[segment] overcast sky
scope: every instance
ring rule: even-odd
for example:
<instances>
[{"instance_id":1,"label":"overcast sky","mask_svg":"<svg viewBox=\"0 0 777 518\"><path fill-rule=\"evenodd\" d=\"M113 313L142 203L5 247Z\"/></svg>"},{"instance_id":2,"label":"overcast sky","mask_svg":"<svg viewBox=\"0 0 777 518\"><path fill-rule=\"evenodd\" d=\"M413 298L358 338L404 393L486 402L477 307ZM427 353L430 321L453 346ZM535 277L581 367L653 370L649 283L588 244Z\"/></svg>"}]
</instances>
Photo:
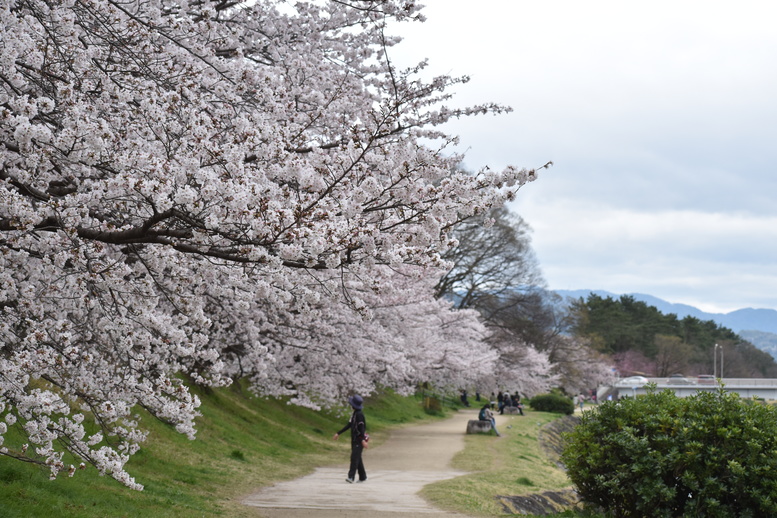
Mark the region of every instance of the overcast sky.
<instances>
[{"instance_id":1,"label":"overcast sky","mask_svg":"<svg viewBox=\"0 0 777 518\"><path fill-rule=\"evenodd\" d=\"M461 138L468 168L516 166L534 168L552 160L555 165L522 190L512 209L533 227L532 242L550 289L602 289L617 293L643 293L717 313L748 307L777 309L777 6L770 1L656 1L639 3L619 1L425 0L427 23L403 25L400 59L428 57L434 74L471 75L471 82L458 88L452 104L461 106L491 101L511 106L515 111L507 115L469 118L446 127Z\"/></svg>"}]
</instances>

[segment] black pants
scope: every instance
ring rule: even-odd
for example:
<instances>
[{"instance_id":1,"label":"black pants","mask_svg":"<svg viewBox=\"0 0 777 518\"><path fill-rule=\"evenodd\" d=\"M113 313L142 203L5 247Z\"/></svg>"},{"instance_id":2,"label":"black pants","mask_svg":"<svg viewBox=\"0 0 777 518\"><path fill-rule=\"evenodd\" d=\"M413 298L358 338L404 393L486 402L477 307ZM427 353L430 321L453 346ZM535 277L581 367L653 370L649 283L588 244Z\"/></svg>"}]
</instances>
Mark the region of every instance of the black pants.
<instances>
[{"instance_id":1,"label":"black pants","mask_svg":"<svg viewBox=\"0 0 777 518\"><path fill-rule=\"evenodd\" d=\"M350 466L348 474L348 478L353 480L358 470L359 480L363 481L367 479L367 477L362 458L363 447L361 443L352 443Z\"/></svg>"}]
</instances>

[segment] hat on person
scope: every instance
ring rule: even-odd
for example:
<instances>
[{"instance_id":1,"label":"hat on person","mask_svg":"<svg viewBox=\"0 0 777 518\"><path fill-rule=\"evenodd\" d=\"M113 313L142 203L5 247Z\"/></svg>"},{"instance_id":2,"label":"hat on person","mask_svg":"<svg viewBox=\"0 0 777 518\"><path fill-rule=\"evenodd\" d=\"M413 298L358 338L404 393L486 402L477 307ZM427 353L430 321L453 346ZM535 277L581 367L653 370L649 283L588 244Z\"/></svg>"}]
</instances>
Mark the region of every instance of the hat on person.
<instances>
[{"instance_id":1,"label":"hat on person","mask_svg":"<svg viewBox=\"0 0 777 518\"><path fill-rule=\"evenodd\" d=\"M351 396L348 401L351 406L356 410L361 410L362 408L363 403L363 399L359 394Z\"/></svg>"}]
</instances>

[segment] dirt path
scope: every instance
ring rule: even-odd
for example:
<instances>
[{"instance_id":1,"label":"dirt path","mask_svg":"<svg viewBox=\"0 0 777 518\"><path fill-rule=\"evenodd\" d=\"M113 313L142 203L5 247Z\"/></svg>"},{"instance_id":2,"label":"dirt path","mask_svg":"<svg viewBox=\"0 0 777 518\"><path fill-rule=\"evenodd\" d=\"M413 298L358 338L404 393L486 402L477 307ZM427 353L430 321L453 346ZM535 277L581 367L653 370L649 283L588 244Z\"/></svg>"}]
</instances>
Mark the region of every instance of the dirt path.
<instances>
[{"instance_id":1,"label":"dirt path","mask_svg":"<svg viewBox=\"0 0 777 518\"><path fill-rule=\"evenodd\" d=\"M476 418L477 410L468 409L457 413L451 418L444 421L399 429L393 432L385 443L365 452L364 461L368 476L367 483L346 484L347 462L336 466L318 468L314 473L296 480L276 484L246 498L243 504L260 508L260 516L267 518L322 518L347 517L395 518L421 515L425 518L467 518L462 515L447 513L433 507L417 495L423 486L441 480L457 477L466 473L452 470L450 463L454 455L463 448L467 421ZM501 417L497 415L497 427Z\"/></svg>"}]
</instances>

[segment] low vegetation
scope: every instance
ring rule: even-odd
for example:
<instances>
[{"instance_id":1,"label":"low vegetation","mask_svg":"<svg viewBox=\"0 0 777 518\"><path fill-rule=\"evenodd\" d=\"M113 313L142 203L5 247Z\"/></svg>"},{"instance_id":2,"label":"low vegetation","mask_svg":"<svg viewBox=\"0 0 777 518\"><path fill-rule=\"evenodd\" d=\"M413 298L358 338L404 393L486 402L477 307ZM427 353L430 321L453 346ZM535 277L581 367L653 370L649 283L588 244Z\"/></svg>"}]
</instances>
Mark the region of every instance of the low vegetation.
<instances>
[{"instance_id":1,"label":"low vegetation","mask_svg":"<svg viewBox=\"0 0 777 518\"><path fill-rule=\"evenodd\" d=\"M0 456L0 499L3 518L25 518L54 515L60 518L152 517L187 518L194 516L227 516L231 518L255 516L252 510L240 504L241 498L257 488L279 480L291 479L309 473L315 466L342 461L348 448L347 442L333 442L330 437L343 423L348 411L316 411L288 405L284 401L251 397L244 386L197 393L203 402L196 441L190 441L166 425L146 415L142 419L151 432L140 452L128 462L127 469L146 488L141 492L130 490L109 477L101 476L91 467L76 472L72 479L62 475L55 481L48 480L48 470ZM439 418L445 414L439 411L435 417L424 411L420 397L405 398L386 392L368 400L370 408L370 432L376 445L384 440L387 428L408 422ZM22 440L14 425L6 436L6 446ZM79 464L73 460L65 458L65 463Z\"/></svg>"},{"instance_id":2,"label":"low vegetation","mask_svg":"<svg viewBox=\"0 0 777 518\"><path fill-rule=\"evenodd\" d=\"M256 516L256 510L242 505L241 499L262 486L307 475L317 466L343 462L349 445L331 440L332 433L340 428L349 410L315 411L286 404L280 400L253 397L243 385L228 389L197 392L202 401L198 438L191 442L167 425L144 415L144 424L151 432L140 453L132 458L127 468L145 488L142 492L130 490L109 477L100 477L92 467L76 473L74 478L61 477L51 482L46 469L0 457L0 498L3 518L24 518L53 515L64 518L107 518L140 516L172 518L213 517L247 518ZM466 435L464 449L454 457L453 468L469 474L430 485L423 489L422 495L442 509L474 516L506 516L514 498L542 493L564 494L572 485L564 470L540 448L539 435L546 425L559 418L559 414L526 409L526 416L506 416L499 418L500 438L490 435ZM370 433L377 447L395 426L443 418L457 407L451 399L441 400L427 393L403 398L389 392L368 398ZM555 515L559 517L595 516L587 512L574 510ZM8 440L21 440L11 427ZM584 413L589 421L597 412Z\"/></svg>"},{"instance_id":3,"label":"low vegetation","mask_svg":"<svg viewBox=\"0 0 777 518\"><path fill-rule=\"evenodd\" d=\"M532 409L543 412L558 413L568 415L574 414L574 403L570 397L557 393L551 393L549 394L540 394L530 399L529 404Z\"/></svg>"},{"instance_id":4,"label":"low vegetation","mask_svg":"<svg viewBox=\"0 0 777 518\"><path fill-rule=\"evenodd\" d=\"M465 442L465 448L454 457L453 468L471 473L467 475L435 483L425 487L421 493L439 508L475 516L504 516L506 512L499 496L514 496L568 488L571 484L565 473L540 450L538 439L541 428L560 416L551 413L527 411L525 416L510 416L505 420L500 420L501 439L490 435L467 435Z\"/></svg>"},{"instance_id":5,"label":"low vegetation","mask_svg":"<svg viewBox=\"0 0 777 518\"><path fill-rule=\"evenodd\" d=\"M567 437L567 443L562 459L584 501L607 511L612 516L692 517L703 516L722 518L773 516L777 514L777 413L773 407L754 401L742 400L737 394L725 393L722 389L716 392L703 392L681 399L671 391L649 391L648 395L601 404L596 411L584 413L580 424Z\"/></svg>"}]
</instances>

